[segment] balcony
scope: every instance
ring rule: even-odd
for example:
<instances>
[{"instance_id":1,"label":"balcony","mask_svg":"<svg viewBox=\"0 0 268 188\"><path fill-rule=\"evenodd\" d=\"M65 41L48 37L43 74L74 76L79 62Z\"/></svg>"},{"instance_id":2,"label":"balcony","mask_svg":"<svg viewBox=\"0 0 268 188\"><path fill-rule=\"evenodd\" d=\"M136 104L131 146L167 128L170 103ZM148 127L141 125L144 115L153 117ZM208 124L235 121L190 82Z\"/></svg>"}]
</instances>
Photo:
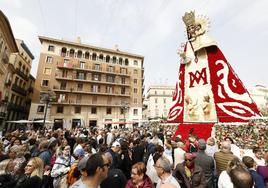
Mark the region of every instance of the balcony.
<instances>
[{"instance_id":1,"label":"balcony","mask_svg":"<svg viewBox=\"0 0 268 188\"><path fill-rule=\"evenodd\" d=\"M70 100L66 101L60 101L51 103L51 104L55 104L60 105L58 104L65 105L69 105L86 106L103 107L119 107L123 106L118 102L106 103L100 103L93 101L89 100L91 101L85 100Z\"/></svg>"},{"instance_id":2,"label":"balcony","mask_svg":"<svg viewBox=\"0 0 268 188\"><path fill-rule=\"evenodd\" d=\"M21 88L22 87L15 85L17 84L13 84L12 86L12 90L15 92L24 96L26 96L27 93L25 89Z\"/></svg>"},{"instance_id":3,"label":"balcony","mask_svg":"<svg viewBox=\"0 0 268 188\"><path fill-rule=\"evenodd\" d=\"M9 103L8 107L7 108L8 110L13 111L24 113L28 112L27 111L25 107L23 106L18 105L13 103Z\"/></svg>"},{"instance_id":4,"label":"balcony","mask_svg":"<svg viewBox=\"0 0 268 188\"><path fill-rule=\"evenodd\" d=\"M58 62L57 65L58 68L65 68L70 69L74 68L74 65L71 63Z\"/></svg>"},{"instance_id":5,"label":"balcony","mask_svg":"<svg viewBox=\"0 0 268 188\"><path fill-rule=\"evenodd\" d=\"M57 92L72 93L70 92L77 94L83 94L96 95L111 96L127 97L130 97L130 93L128 93L122 94L116 91L117 92L110 93L106 92L108 93L105 92L97 91L90 90L92 91L80 90L81 91L75 90L72 88L64 90L57 88L53 88L53 91Z\"/></svg>"},{"instance_id":6,"label":"balcony","mask_svg":"<svg viewBox=\"0 0 268 188\"><path fill-rule=\"evenodd\" d=\"M9 62L9 57L7 53L5 52L3 52L2 55L2 59L3 63L4 63L8 64Z\"/></svg>"},{"instance_id":7,"label":"balcony","mask_svg":"<svg viewBox=\"0 0 268 188\"><path fill-rule=\"evenodd\" d=\"M72 80L73 78L73 76L72 75L62 76L58 75L60 74L56 74L55 78L61 80Z\"/></svg>"},{"instance_id":8,"label":"balcony","mask_svg":"<svg viewBox=\"0 0 268 188\"><path fill-rule=\"evenodd\" d=\"M73 63L64 64L64 62L58 62L57 64L57 68L61 69L61 68L77 70L82 71L97 73L102 73L121 76L128 77L130 77L130 74L126 71L127 72L121 71L117 71L113 70L113 71L107 69L105 70L102 69L102 67L94 67L94 66L92 67L88 65L86 65L81 67L80 65Z\"/></svg>"},{"instance_id":9,"label":"balcony","mask_svg":"<svg viewBox=\"0 0 268 188\"><path fill-rule=\"evenodd\" d=\"M28 81L29 77L18 68L16 68L16 74L23 78L24 80Z\"/></svg>"}]
</instances>

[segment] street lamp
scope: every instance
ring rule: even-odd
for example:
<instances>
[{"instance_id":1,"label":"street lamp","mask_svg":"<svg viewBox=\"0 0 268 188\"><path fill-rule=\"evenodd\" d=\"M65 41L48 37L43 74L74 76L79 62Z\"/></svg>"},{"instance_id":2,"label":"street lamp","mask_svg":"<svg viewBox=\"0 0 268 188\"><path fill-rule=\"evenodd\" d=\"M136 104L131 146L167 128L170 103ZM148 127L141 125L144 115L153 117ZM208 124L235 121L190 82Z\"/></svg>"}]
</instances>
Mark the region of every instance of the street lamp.
<instances>
[{"instance_id":1,"label":"street lamp","mask_svg":"<svg viewBox=\"0 0 268 188\"><path fill-rule=\"evenodd\" d=\"M43 124L43 128L45 127L45 123L47 114L47 110L49 103L55 101L56 97L55 93L50 91L46 92L40 93L40 96L41 102L45 103L45 110Z\"/></svg>"},{"instance_id":2,"label":"street lamp","mask_svg":"<svg viewBox=\"0 0 268 188\"><path fill-rule=\"evenodd\" d=\"M123 101L121 105L121 109L123 110L124 122L124 126L126 126L126 119L125 115L128 109L130 108L128 102L124 101Z\"/></svg>"}]
</instances>

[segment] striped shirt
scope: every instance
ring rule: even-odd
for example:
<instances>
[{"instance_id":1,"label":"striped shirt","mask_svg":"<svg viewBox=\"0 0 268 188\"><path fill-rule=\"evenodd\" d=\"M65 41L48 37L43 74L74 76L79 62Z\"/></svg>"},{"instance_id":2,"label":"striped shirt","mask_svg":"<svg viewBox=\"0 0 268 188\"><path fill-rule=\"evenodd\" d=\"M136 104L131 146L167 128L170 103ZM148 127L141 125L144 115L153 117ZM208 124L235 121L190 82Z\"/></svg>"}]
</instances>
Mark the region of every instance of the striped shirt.
<instances>
[{"instance_id":1,"label":"striped shirt","mask_svg":"<svg viewBox=\"0 0 268 188\"><path fill-rule=\"evenodd\" d=\"M226 170L229 160L230 162L233 158L237 157L230 151L220 150L222 151L216 152L215 151L214 157L216 164L217 176L219 176L220 175L222 171Z\"/></svg>"}]
</instances>

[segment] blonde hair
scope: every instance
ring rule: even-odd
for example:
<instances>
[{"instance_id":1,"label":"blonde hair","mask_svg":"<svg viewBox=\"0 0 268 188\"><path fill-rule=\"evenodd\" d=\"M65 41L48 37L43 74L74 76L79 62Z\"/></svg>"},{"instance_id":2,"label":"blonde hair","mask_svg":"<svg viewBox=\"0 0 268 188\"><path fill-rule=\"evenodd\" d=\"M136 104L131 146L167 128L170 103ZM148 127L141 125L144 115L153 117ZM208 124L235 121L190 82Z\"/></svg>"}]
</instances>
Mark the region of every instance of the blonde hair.
<instances>
[{"instance_id":1,"label":"blonde hair","mask_svg":"<svg viewBox=\"0 0 268 188\"><path fill-rule=\"evenodd\" d=\"M33 176L37 176L41 178L42 179L44 171L44 164L42 160L38 157L34 157L30 159L28 163L31 161L32 161L32 165L34 166L34 169L30 176L33 177Z\"/></svg>"},{"instance_id":2,"label":"blonde hair","mask_svg":"<svg viewBox=\"0 0 268 188\"><path fill-rule=\"evenodd\" d=\"M0 175L6 174L7 172L7 168L10 162L14 160L11 159L6 159L0 162Z\"/></svg>"}]
</instances>

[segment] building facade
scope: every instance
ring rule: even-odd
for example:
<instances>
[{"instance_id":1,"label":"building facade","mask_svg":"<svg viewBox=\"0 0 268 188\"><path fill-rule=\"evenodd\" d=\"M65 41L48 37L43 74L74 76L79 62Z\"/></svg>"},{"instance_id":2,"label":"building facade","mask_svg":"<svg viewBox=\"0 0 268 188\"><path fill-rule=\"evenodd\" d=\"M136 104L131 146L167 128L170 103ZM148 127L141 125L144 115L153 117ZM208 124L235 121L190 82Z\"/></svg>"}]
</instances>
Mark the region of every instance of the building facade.
<instances>
[{"instance_id":1,"label":"building facade","mask_svg":"<svg viewBox=\"0 0 268 188\"><path fill-rule=\"evenodd\" d=\"M143 62L145 57L121 51L117 49L109 49L83 44L79 40L75 42L61 40L40 36L39 38L42 45L34 91L29 119L43 119L47 111L47 119L53 121L55 127L61 127L69 129L79 126L103 126L106 124L112 124L112 122L135 122L142 118L142 109L144 74ZM45 104L40 99L44 93L51 93L48 95L54 95L55 100L49 101L47 110Z\"/></svg>"},{"instance_id":2,"label":"building facade","mask_svg":"<svg viewBox=\"0 0 268 188\"><path fill-rule=\"evenodd\" d=\"M9 98L9 102L7 110L8 111L7 116L7 121L22 120L27 120L29 115L29 111L31 102L32 92L33 77L30 74L32 63L34 57L27 46L23 40L16 39L16 43L18 48L18 53L12 53L9 58L9 62L12 66L14 70L8 74L7 79L8 83L10 83L9 87L10 89ZM15 129L15 123L7 123L7 129Z\"/></svg>"},{"instance_id":3,"label":"building facade","mask_svg":"<svg viewBox=\"0 0 268 188\"><path fill-rule=\"evenodd\" d=\"M167 118L171 105L173 93L175 89L175 87L171 86L164 86L158 85L160 86L155 85L157 86L150 86L147 92L146 97L145 104L146 108L144 111L144 119L148 119Z\"/></svg>"},{"instance_id":4,"label":"building facade","mask_svg":"<svg viewBox=\"0 0 268 188\"><path fill-rule=\"evenodd\" d=\"M263 115L267 116L268 114L268 88L264 86L260 85L256 85L256 86L248 88L250 95L256 104L263 114Z\"/></svg>"},{"instance_id":5,"label":"building facade","mask_svg":"<svg viewBox=\"0 0 268 188\"><path fill-rule=\"evenodd\" d=\"M16 43L10 24L7 18L1 10L0 11L0 127L1 131L4 128L8 113L8 105L10 101L11 92L11 84L12 76L15 71L15 68L13 64L9 61L10 54L14 53L18 53L18 49Z\"/></svg>"}]
</instances>

